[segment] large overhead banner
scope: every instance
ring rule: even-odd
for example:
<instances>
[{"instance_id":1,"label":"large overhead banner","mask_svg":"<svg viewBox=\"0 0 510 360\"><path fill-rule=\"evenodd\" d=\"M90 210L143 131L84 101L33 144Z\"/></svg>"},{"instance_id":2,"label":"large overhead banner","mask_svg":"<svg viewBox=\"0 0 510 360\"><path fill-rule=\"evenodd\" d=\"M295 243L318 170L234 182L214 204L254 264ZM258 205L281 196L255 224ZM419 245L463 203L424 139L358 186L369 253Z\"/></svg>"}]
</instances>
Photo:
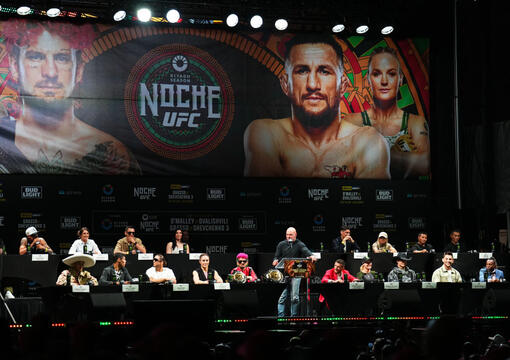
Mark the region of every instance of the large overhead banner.
<instances>
[{"instance_id":1,"label":"large overhead banner","mask_svg":"<svg viewBox=\"0 0 510 360\"><path fill-rule=\"evenodd\" d=\"M95 24L80 25L58 22L37 22L14 19L0 23L0 174L120 174L190 176L222 176L381 179L426 178L430 175L429 122L428 39L370 39L358 37L341 38L326 34L318 35L259 33L149 25L126 27Z\"/></svg>"}]
</instances>

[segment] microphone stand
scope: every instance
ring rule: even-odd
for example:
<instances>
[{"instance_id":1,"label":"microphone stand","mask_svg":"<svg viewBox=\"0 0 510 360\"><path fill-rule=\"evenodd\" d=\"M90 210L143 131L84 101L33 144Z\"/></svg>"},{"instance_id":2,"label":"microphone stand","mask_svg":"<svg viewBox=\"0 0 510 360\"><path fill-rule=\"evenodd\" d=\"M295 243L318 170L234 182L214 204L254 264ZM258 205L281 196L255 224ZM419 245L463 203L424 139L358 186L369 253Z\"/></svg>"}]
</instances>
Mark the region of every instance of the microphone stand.
<instances>
[{"instance_id":1,"label":"microphone stand","mask_svg":"<svg viewBox=\"0 0 510 360\"><path fill-rule=\"evenodd\" d=\"M6 301L3 295L0 290L0 296L1 300L3 303L13 323L13 324L17 324L17 323Z\"/></svg>"}]
</instances>

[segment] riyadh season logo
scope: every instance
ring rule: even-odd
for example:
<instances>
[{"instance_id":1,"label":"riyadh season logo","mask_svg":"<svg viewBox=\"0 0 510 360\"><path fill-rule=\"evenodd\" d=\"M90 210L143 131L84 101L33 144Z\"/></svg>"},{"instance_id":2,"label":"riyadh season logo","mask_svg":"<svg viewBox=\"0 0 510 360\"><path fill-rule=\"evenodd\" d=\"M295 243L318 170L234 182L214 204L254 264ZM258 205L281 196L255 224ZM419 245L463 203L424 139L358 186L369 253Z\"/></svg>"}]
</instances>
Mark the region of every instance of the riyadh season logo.
<instances>
[{"instance_id":1,"label":"riyadh season logo","mask_svg":"<svg viewBox=\"0 0 510 360\"><path fill-rule=\"evenodd\" d=\"M281 187L280 187L279 191L278 204L288 204L292 203L291 191L289 187L285 185Z\"/></svg>"},{"instance_id":2,"label":"riyadh season logo","mask_svg":"<svg viewBox=\"0 0 510 360\"><path fill-rule=\"evenodd\" d=\"M163 157L178 160L184 160L198 158L212 151L221 143L231 127L235 109L234 92L229 77L220 64L209 53L188 44L174 43L154 48L139 59L132 69L125 85L124 98L124 106L129 123L135 134L145 147Z\"/></svg>"}]
</instances>

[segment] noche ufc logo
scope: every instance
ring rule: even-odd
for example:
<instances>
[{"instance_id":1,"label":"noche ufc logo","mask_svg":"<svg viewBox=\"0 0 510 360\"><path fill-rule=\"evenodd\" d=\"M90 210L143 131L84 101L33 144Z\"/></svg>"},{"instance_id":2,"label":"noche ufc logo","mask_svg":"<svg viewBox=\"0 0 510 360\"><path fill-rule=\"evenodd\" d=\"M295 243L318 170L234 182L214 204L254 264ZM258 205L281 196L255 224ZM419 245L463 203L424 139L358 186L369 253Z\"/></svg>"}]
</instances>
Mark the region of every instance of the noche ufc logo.
<instances>
[{"instance_id":1,"label":"noche ufc logo","mask_svg":"<svg viewBox=\"0 0 510 360\"><path fill-rule=\"evenodd\" d=\"M141 58L132 69L125 87L125 109L130 124L134 132L143 144L155 153L168 158L180 160L196 158L208 153L218 146L226 135L231 125L234 112L234 94L229 78L217 61L207 53L193 46L182 44L170 44L153 49Z\"/></svg>"}]
</instances>

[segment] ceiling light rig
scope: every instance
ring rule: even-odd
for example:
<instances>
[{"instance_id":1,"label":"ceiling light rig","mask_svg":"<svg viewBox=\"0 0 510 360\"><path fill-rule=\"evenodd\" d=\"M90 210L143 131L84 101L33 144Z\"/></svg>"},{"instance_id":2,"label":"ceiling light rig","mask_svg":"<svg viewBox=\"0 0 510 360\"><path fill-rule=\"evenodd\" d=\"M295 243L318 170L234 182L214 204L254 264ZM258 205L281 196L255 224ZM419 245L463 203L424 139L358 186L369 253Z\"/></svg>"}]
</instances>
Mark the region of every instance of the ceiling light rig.
<instances>
[{"instance_id":1,"label":"ceiling light rig","mask_svg":"<svg viewBox=\"0 0 510 360\"><path fill-rule=\"evenodd\" d=\"M259 15L254 15L250 20L250 24L252 28L256 29L260 28L263 24L263 20L261 16Z\"/></svg>"},{"instance_id":2,"label":"ceiling light rig","mask_svg":"<svg viewBox=\"0 0 510 360\"><path fill-rule=\"evenodd\" d=\"M17 12L18 15L24 16L28 15L32 13L32 8L26 5L23 5L18 7L16 12Z\"/></svg>"},{"instance_id":3,"label":"ceiling light rig","mask_svg":"<svg viewBox=\"0 0 510 360\"><path fill-rule=\"evenodd\" d=\"M166 19L167 19L169 23L177 23L181 19L179 11L175 9L172 9L168 11L166 15Z\"/></svg>"},{"instance_id":4,"label":"ceiling light rig","mask_svg":"<svg viewBox=\"0 0 510 360\"><path fill-rule=\"evenodd\" d=\"M274 24L276 29L280 31L286 30L288 27L288 21L285 19L277 19Z\"/></svg>"},{"instance_id":5,"label":"ceiling light rig","mask_svg":"<svg viewBox=\"0 0 510 360\"><path fill-rule=\"evenodd\" d=\"M140 22L147 22L151 20L152 14L151 10L147 8L140 8L137 12L137 17Z\"/></svg>"},{"instance_id":6,"label":"ceiling light rig","mask_svg":"<svg viewBox=\"0 0 510 360\"><path fill-rule=\"evenodd\" d=\"M126 18L127 14L125 10L119 10L115 12L113 16L114 21L116 21L116 22L124 20Z\"/></svg>"},{"instance_id":7,"label":"ceiling light rig","mask_svg":"<svg viewBox=\"0 0 510 360\"><path fill-rule=\"evenodd\" d=\"M235 27L239 22L239 18L237 14L233 13L227 16L226 21L227 26L231 27Z\"/></svg>"}]
</instances>

